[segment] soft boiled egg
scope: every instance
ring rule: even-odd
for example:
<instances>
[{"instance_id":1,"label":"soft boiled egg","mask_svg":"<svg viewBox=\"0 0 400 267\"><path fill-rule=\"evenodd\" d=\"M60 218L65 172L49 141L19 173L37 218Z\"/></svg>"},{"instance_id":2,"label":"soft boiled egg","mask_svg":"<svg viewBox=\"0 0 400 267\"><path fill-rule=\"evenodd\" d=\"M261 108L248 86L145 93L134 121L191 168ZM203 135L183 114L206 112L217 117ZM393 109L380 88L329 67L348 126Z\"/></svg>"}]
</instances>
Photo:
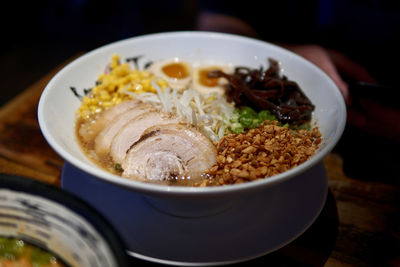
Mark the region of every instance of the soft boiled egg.
<instances>
[{"instance_id":1,"label":"soft boiled egg","mask_svg":"<svg viewBox=\"0 0 400 267\"><path fill-rule=\"evenodd\" d=\"M228 83L226 79L222 78L212 78L207 75L212 71L216 71L217 70L222 71L226 73L232 73L232 67L228 65L208 64L200 64L194 67L193 74L193 79L192 84L193 88L200 92L202 94L219 93L222 97L226 92L226 87Z\"/></svg>"},{"instance_id":2,"label":"soft boiled egg","mask_svg":"<svg viewBox=\"0 0 400 267\"><path fill-rule=\"evenodd\" d=\"M177 57L173 57L175 58L171 58L155 62L149 67L149 72L153 73L154 75L162 78L168 82L169 86L173 88L178 90L182 90L186 89L190 86L192 79L192 69L191 65Z\"/></svg>"}]
</instances>

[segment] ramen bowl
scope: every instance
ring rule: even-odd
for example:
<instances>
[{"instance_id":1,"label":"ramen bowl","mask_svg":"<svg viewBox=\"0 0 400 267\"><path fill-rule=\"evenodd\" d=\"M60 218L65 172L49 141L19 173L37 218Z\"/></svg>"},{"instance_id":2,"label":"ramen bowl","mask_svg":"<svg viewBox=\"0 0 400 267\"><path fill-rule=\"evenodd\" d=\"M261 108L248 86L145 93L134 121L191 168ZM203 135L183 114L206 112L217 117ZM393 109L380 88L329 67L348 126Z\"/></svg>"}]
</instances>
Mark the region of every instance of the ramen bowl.
<instances>
[{"instance_id":1,"label":"ramen bowl","mask_svg":"<svg viewBox=\"0 0 400 267\"><path fill-rule=\"evenodd\" d=\"M338 89L330 78L316 66L294 53L272 44L250 38L227 34L207 32L168 32L141 36L116 42L97 49L79 57L56 74L46 87L40 99L38 110L38 117L41 130L44 136L53 149L71 165L88 175L107 184L119 187L130 192L144 196L151 205L170 214L186 217L208 216L222 212L244 197L265 190L273 191L274 187L295 178L317 164L335 146L344 129L346 113L344 101ZM317 124L322 135L322 141L316 154L299 166L268 178L245 183L225 186L201 187L167 186L125 179L104 170L91 161L82 150L77 141L75 128L76 112L81 104L80 100L74 93L82 94L85 89L93 87L98 75L103 73L113 54L119 54L121 60L140 58L136 63L143 66L147 62L176 57L183 58L189 61L211 61L256 68L268 66L268 58L276 59L282 67L282 74L297 82L316 107L313 113L313 121ZM76 88L75 93L70 87Z\"/></svg>"},{"instance_id":2,"label":"ramen bowl","mask_svg":"<svg viewBox=\"0 0 400 267\"><path fill-rule=\"evenodd\" d=\"M18 241L19 246L18 250L5 247L4 243L0 246L2 258L22 257L25 253L20 254L22 247L33 246L46 252L57 258L57 262L65 266L128 266L128 257L125 251L125 246L115 230L110 223L89 205L72 195L62 191L58 188L28 178L1 174L0 178L0 197L1 201L0 214L0 236L3 240L12 240ZM32 253L32 258L37 261L48 256ZM31 255L26 252L27 257Z\"/></svg>"}]
</instances>

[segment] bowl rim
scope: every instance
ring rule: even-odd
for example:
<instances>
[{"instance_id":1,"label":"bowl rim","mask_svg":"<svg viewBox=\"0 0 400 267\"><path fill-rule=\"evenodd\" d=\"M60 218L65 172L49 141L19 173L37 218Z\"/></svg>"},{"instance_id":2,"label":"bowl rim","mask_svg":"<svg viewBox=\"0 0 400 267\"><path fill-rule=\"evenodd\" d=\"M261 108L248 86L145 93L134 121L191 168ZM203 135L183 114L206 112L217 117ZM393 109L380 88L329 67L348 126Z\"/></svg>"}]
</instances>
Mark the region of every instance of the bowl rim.
<instances>
[{"instance_id":1,"label":"bowl rim","mask_svg":"<svg viewBox=\"0 0 400 267\"><path fill-rule=\"evenodd\" d=\"M141 35L113 42L95 49L77 58L67 65L56 74L45 87L40 97L37 112L39 125L42 133L46 140L55 151L64 159L68 162L84 172L103 180L135 191L153 195L161 195L172 194L178 196L211 196L234 194L250 191L257 191L285 181L304 172L316 164L333 149L339 140L344 130L346 122L346 108L344 100L338 88L329 76L313 63L298 55L280 46L261 40L235 34L203 31L171 31L169 32L164 32ZM193 37L220 39L251 43L262 46L268 46L287 54L301 61L320 75L330 84L329 88L337 88L333 93L339 101L339 110L343 111L334 135L330 138L330 142L304 163L282 173L269 177L239 184L205 187L170 186L147 183L126 179L85 163L77 159L58 144L55 139L47 129L44 111L44 107L50 91L57 87L53 86L64 74L81 62L91 57L104 50L117 45L124 45L136 41L143 41L151 39L174 38L188 38Z\"/></svg>"},{"instance_id":2,"label":"bowl rim","mask_svg":"<svg viewBox=\"0 0 400 267\"><path fill-rule=\"evenodd\" d=\"M117 266L128 266L129 258L126 250L126 246L123 240L112 224L101 214L93 207L78 197L69 192L63 191L59 188L51 184L48 184L34 179L19 175L3 174L0 174L0 190L5 189L15 192L20 192L37 197L43 198L47 201L59 204L87 221L89 225L93 227L97 232L104 239L115 259Z\"/></svg>"}]
</instances>

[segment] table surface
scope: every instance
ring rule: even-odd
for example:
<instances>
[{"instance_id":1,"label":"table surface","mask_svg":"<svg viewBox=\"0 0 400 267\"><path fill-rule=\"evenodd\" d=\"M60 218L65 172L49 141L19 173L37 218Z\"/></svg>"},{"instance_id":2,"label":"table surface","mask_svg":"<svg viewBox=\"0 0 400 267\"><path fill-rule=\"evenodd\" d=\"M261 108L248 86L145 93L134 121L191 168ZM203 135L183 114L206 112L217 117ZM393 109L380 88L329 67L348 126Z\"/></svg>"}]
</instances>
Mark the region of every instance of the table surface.
<instances>
[{"instance_id":1,"label":"table surface","mask_svg":"<svg viewBox=\"0 0 400 267\"><path fill-rule=\"evenodd\" d=\"M291 266L295 265L314 266L400 266L400 215L399 210L400 190L398 186L358 180L344 175L342 160L338 154L330 153L323 160L327 173L329 188L327 201L320 215L310 228L302 235L290 244L268 255L251 261L253 263L269 264L273 266ZM0 173L24 176L60 187L61 171L64 161L47 143L41 134L37 120L37 107L41 92L52 77L71 60L68 60L50 72L2 107L0 111ZM139 260L132 260L133 265Z\"/></svg>"}]
</instances>

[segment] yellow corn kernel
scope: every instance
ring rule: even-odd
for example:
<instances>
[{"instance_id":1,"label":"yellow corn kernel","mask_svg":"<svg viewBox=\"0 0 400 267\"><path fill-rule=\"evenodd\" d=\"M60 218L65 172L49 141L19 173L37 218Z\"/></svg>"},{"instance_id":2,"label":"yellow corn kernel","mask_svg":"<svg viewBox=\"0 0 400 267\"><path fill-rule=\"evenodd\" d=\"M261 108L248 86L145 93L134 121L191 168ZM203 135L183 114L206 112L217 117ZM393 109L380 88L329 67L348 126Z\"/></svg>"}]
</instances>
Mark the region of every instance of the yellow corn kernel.
<instances>
[{"instance_id":1,"label":"yellow corn kernel","mask_svg":"<svg viewBox=\"0 0 400 267\"><path fill-rule=\"evenodd\" d=\"M139 83L135 83L132 88L133 93L134 92L143 91L143 85Z\"/></svg>"},{"instance_id":2,"label":"yellow corn kernel","mask_svg":"<svg viewBox=\"0 0 400 267\"><path fill-rule=\"evenodd\" d=\"M107 91L101 91L100 94L100 99L104 101L109 100L111 97L108 93Z\"/></svg>"},{"instance_id":3,"label":"yellow corn kernel","mask_svg":"<svg viewBox=\"0 0 400 267\"><path fill-rule=\"evenodd\" d=\"M134 81L136 82L141 79L140 75L137 73L131 73L129 76L130 81Z\"/></svg>"},{"instance_id":4,"label":"yellow corn kernel","mask_svg":"<svg viewBox=\"0 0 400 267\"><path fill-rule=\"evenodd\" d=\"M98 77L98 84L94 86L90 94L83 99L78 114L86 119L92 114L100 112L106 108L116 105L127 100L132 99L132 95L124 93L127 92L134 92L138 94L145 92L157 93L156 89L152 87L152 81L155 81L162 90L169 85L165 80L156 77L148 71L143 71L131 68L129 64L120 64L120 58L118 54L113 54L109 66L112 70L108 73L101 73Z\"/></svg>"},{"instance_id":5,"label":"yellow corn kernel","mask_svg":"<svg viewBox=\"0 0 400 267\"><path fill-rule=\"evenodd\" d=\"M141 77L144 78L151 78L152 74L147 71L143 71L141 72L140 73Z\"/></svg>"},{"instance_id":6,"label":"yellow corn kernel","mask_svg":"<svg viewBox=\"0 0 400 267\"><path fill-rule=\"evenodd\" d=\"M103 103L103 107L110 107L114 105L112 101L108 101Z\"/></svg>"},{"instance_id":7,"label":"yellow corn kernel","mask_svg":"<svg viewBox=\"0 0 400 267\"><path fill-rule=\"evenodd\" d=\"M166 81L163 79L158 79L156 83L162 88L167 87L169 86L167 81Z\"/></svg>"},{"instance_id":8,"label":"yellow corn kernel","mask_svg":"<svg viewBox=\"0 0 400 267\"><path fill-rule=\"evenodd\" d=\"M91 93L92 94L97 94L99 90L99 86L96 86L92 88Z\"/></svg>"},{"instance_id":9,"label":"yellow corn kernel","mask_svg":"<svg viewBox=\"0 0 400 267\"><path fill-rule=\"evenodd\" d=\"M119 55L117 54L113 54L112 57L110 67L113 69L118 66L119 62Z\"/></svg>"},{"instance_id":10,"label":"yellow corn kernel","mask_svg":"<svg viewBox=\"0 0 400 267\"><path fill-rule=\"evenodd\" d=\"M118 77L122 77L128 75L130 73L130 69L129 65L125 64L121 64L123 65L120 65L114 69L112 70L112 74Z\"/></svg>"},{"instance_id":11,"label":"yellow corn kernel","mask_svg":"<svg viewBox=\"0 0 400 267\"><path fill-rule=\"evenodd\" d=\"M112 100L112 102L114 105L120 103L121 100L123 100L119 97L113 97Z\"/></svg>"},{"instance_id":12,"label":"yellow corn kernel","mask_svg":"<svg viewBox=\"0 0 400 267\"><path fill-rule=\"evenodd\" d=\"M114 84L111 84L104 89L106 89L105 91L112 94L118 86L116 83L112 83Z\"/></svg>"},{"instance_id":13,"label":"yellow corn kernel","mask_svg":"<svg viewBox=\"0 0 400 267\"><path fill-rule=\"evenodd\" d=\"M150 80L148 79L142 81L142 86L145 88L150 88L151 84Z\"/></svg>"},{"instance_id":14,"label":"yellow corn kernel","mask_svg":"<svg viewBox=\"0 0 400 267\"><path fill-rule=\"evenodd\" d=\"M89 97L85 97L83 101L85 103L83 104L89 105L93 104L97 104L97 100L93 98Z\"/></svg>"},{"instance_id":15,"label":"yellow corn kernel","mask_svg":"<svg viewBox=\"0 0 400 267\"><path fill-rule=\"evenodd\" d=\"M89 108L91 112L95 112L98 107L94 105L90 105L92 106L89 106Z\"/></svg>"}]
</instances>

